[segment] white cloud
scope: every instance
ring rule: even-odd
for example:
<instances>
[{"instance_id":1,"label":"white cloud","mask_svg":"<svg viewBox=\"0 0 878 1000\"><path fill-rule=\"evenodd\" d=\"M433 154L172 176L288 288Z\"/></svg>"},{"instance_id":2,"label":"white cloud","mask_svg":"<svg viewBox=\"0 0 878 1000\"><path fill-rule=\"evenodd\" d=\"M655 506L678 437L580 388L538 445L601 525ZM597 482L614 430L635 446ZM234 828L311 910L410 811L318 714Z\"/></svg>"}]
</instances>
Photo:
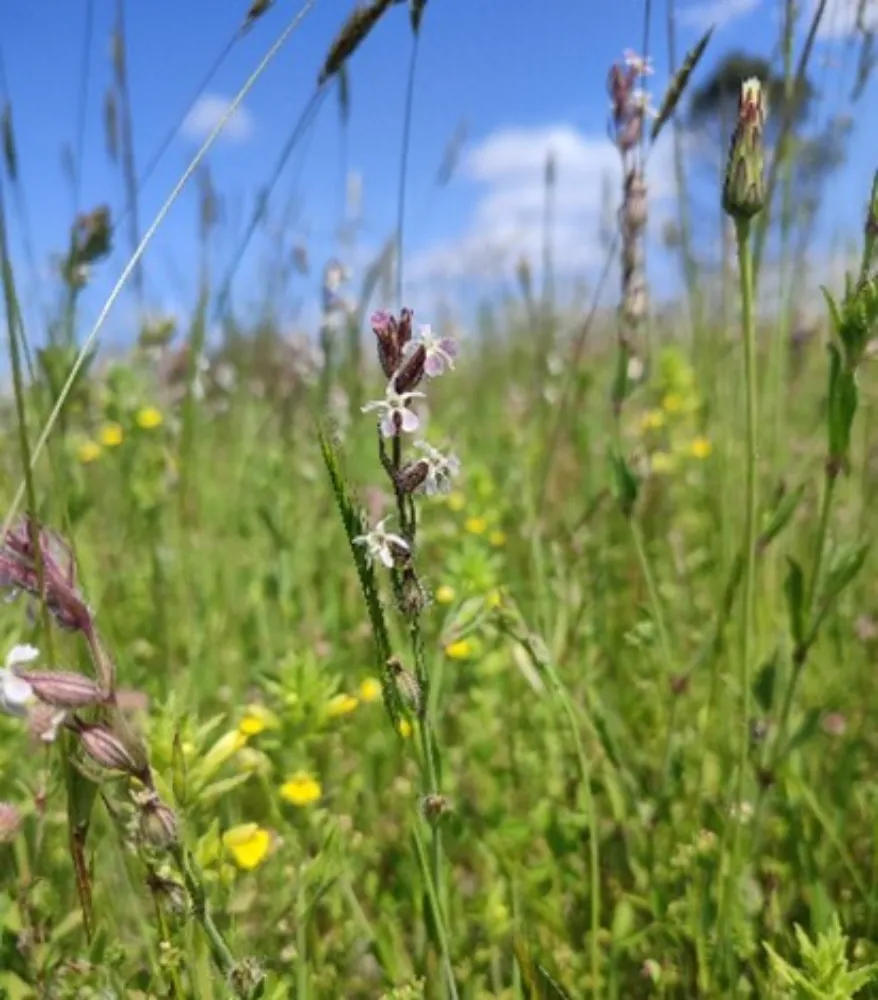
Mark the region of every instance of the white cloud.
<instances>
[{"instance_id":1,"label":"white cloud","mask_svg":"<svg viewBox=\"0 0 878 1000\"><path fill-rule=\"evenodd\" d=\"M878 31L878 0L829 0L825 9L817 35L823 39L835 39L849 37L861 29L868 31ZM818 0L810 0L806 14L805 24L809 24L817 7ZM858 25L858 16L862 18Z\"/></svg>"},{"instance_id":2,"label":"white cloud","mask_svg":"<svg viewBox=\"0 0 878 1000\"><path fill-rule=\"evenodd\" d=\"M231 102L229 98L219 94L205 94L197 100L183 122L182 131L191 139L198 141L204 140L214 129L226 113ZM220 136L228 141L238 143L246 142L252 135L254 130L254 121L252 115L243 107L239 107L226 123Z\"/></svg>"},{"instance_id":3,"label":"white cloud","mask_svg":"<svg viewBox=\"0 0 878 1000\"><path fill-rule=\"evenodd\" d=\"M431 282L469 277L490 279L510 276L520 257L527 257L533 270L538 273L542 253L546 163L549 152L554 153L556 164L553 241L554 263L557 273L569 275L601 265L605 255L600 236L602 220L617 209L621 185L621 168L618 151L604 134L584 134L567 123L552 126L503 128L493 132L467 153L462 166L462 176L479 187L479 196L469 223L458 237L433 245L407 262L407 276L413 281ZM647 170L651 202L670 193L672 176L668 146L660 140L651 156Z\"/></svg>"},{"instance_id":4,"label":"white cloud","mask_svg":"<svg viewBox=\"0 0 878 1000\"><path fill-rule=\"evenodd\" d=\"M719 28L726 27L733 22L742 18L753 12L761 4L762 0L703 0L705 1L690 5L681 9L679 17L680 23L684 26L702 32L707 31L713 24Z\"/></svg>"}]
</instances>

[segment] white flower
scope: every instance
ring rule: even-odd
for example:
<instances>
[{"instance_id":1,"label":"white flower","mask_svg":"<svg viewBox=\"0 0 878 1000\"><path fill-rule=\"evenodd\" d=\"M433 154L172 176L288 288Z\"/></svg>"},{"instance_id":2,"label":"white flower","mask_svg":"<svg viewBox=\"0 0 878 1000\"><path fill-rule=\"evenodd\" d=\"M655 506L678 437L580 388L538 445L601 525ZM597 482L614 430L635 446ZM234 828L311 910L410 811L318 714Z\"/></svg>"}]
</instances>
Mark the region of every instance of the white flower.
<instances>
[{"instance_id":1,"label":"white flower","mask_svg":"<svg viewBox=\"0 0 878 1000\"><path fill-rule=\"evenodd\" d=\"M625 49L623 53L624 64L628 67L634 69L640 76L648 76L653 74L653 70L651 58L642 56L630 49Z\"/></svg>"},{"instance_id":2,"label":"white flower","mask_svg":"<svg viewBox=\"0 0 878 1000\"><path fill-rule=\"evenodd\" d=\"M447 456L423 441L417 441L414 446L422 451L428 467L427 475L423 485L424 492L429 496L440 494L447 494L451 488L451 480L460 473L460 462L456 455L451 454Z\"/></svg>"},{"instance_id":3,"label":"white flower","mask_svg":"<svg viewBox=\"0 0 878 1000\"><path fill-rule=\"evenodd\" d=\"M649 92L639 88L632 89L630 100L632 106L644 116L648 118L657 118L657 112L652 105L652 96Z\"/></svg>"},{"instance_id":4,"label":"white flower","mask_svg":"<svg viewBox=\"0 0 878 1000\"><path fill-rule=\"evenodd\" d=\"M367 558L370 562L377 557L387 568L392 568L394 564L394 548L409 552L409 544L401 536L387 531L384 524L389 519L385 517L379 521L373 529L364 535L356 536L353 540L353 544L364 545L367 550Z\"/></svg>"},{"instance_id":5,"label":"white flower","mask_svg":"<svg viewBox=\"0 0 878 1000\"><path fill-rule=\"evenodd\" d=\"M31 662L39 656L39 652L35 647L28 645L17 645L12 648L7 655L4 667L0 669L0 710L8 714L23 717L27 714L27 707L34 699L33 689L26 681L17 675L17 669Z\"/></svg>"},{"instance_id":6,"label":"white flower","mask_svg":"<svg viewBox=\"0 0 878 1000\"><path fill-rule=\"evenodd\" d=\"M409 400L415 397L424 397L423 393L414 391L402 393L396 392L392 378L387 387L384 400L371 401L362 406L361 411L365 413L377 410L381 415L380 425L383 436L388 438L398 436L397 424L401 432L413 432L419 427L418 416L406 407Z\"/></svg>"},{"instance_id":7,"label":"white flower","mask_svg":"<svg viewBox=\"0 0 878 1000\"><path fill-rule=\"evenodd\" d=\"M428 323L420 326L417 334L406 347L406 353L410 354L419 346L423 346L425 350L424 372L428 377L433 378L443 374L445 370L454 368L453 360L457 355L458 349L457 342L450 338L440 338L433 335L432 328Z\"/></svg>"}]
</instances>

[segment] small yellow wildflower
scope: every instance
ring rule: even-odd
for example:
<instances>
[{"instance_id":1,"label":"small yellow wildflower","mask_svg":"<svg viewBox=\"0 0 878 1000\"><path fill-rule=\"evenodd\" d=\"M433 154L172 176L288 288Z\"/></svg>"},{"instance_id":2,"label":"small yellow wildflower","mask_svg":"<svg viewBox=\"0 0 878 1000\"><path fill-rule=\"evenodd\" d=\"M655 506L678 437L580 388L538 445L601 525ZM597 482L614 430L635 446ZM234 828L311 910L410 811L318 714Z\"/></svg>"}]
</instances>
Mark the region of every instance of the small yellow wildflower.
<instances>
[{"instance_id":1,"label":"small yellow wildflower","mask_svg":"<svg viewBox=\"0 0 878 1000\"><path fill-rule=\"evenodd\" d=\"M271 711L261 704L255 703L247 706L245 713L238 725L238 731L245 736L252 736L257 735L270 728L277 728L279 724L277 717Z\"/></svg>"},{"instance_id":2,"label":"small yellow wildflower","mask_svg":"<svg viewBox=\"0 0 878 1000\"><path fill-rule=\"evenodd\" d=\"M494 588L493 590L489 591L485 598L485 605L490 610L494 610L501 606L502 600L502 594L498 588Z\"/></svg>"},{"instance_id":3,"label":"small yellow wildflower","mask_svg":"<svg viewBox=\"0 0 878 1000\"><path fill-rule=\"evenodd\" d=\"M150 406L139 409L135 418L137 424L141 429L150 430L157 428L163 423L163 415L157 408Z\"/></svg>"},{"instance_id":4,"label":"small yellow wildflower","mask_svg":"<svg viewBox=\"0 0 878 1000\"><path fill-rule=\"evenodd\" d=\"M450 659L463 660L469 658L472 654L473 650L473 646L470 640L466 639L460 639L448 644L445 648L445 653Z\"/></svg>"},{"instance_id":5,"label":"small yellow wildflower","mask_svg":"<svg viewBox=\"0 0 878 1000\"><path fill-rule=\"evenodd\" d=\"M704 436L698 436L691 442L690 449L690 453L693 458L701 460L708 458L712 451L712 444L710 440Z\"/></svg>"},{"instance_id":6,"label":"small yellow wildflower","mask_svg":"<svg viewBox=\"0 0 878 1000\"><path fill-rule=\"evenodd\" d=\"M312 804L320 799L323 791L319 781L304 771L299 771L288 779L280 788L280 795L287 802L298 807L302 807Z\"/></svg>"},{"instance_id":7,"label":"small yellow wildflower","mask_svg":"<svg viewBox=\"0 0 878 1000\"><path fill-rule=\"evenodd\" d=\"M439 586L435 593L435 600L441 605L447 605L453 602L456 596L456 591L449 585L445 584Z\"/></svg>"},{"instance_id":8,"label":"small yellow wildflower","mask_svg":"<svg viewBox=\"0 0 878 1000\"><path fill-rule=\"evenodd\" d=\"M329 718L336 718L344 716L354 711L358 705L358 699L352 695L341 693L332 697L327 704L326 713Z\"/></svg>"},{"instance_id":9,"label":"small yellow wildflower","mask_svg":"<svg viewBox=\"0 0 878 1000\"><path fill-rule=\"evenodd\" d=\"M650 466L651 472L657 475L661 475L668 474L674 471L676 464L674 456L667 452L658 451L652 454L650 461Z\"/></svg>"},{"instance_id":10,"label":"small yellow wildflower","mask_svg":"<svg viewBox=\"0 0 878 1000\"><path fill-rule=\"evenodd\" d=\"M496 530L491 532L489 539L490 544L494 547L503 547L506 543L506 533L500 530Z\"/></svg>"},{"instance_id":11,"label":"small yellow wildflower","mask_svg":"<svg viewBox=\"0 0 878 1000\"><path fill-rule=\"evenodd\" d=\"M657 430L663 427L665 423L665 415L663 411L659 409L654 409L645 413L641 420L641 428L644 432Z\"/></svg>"},{"instance_id":12,"label":"small yellow wildflower","mask_svg":"<svg viewBox=\"0 0 878 1000\"><path fill-rule=\"evenodd\" d=\"M484 534L488 527L486 519L482 517L470 517L465 522L465 530L472 534L479 535Z\"/></svg>"},{"instance_id":13,"label":"small yellow wildflower","mask_svg":"<svg viewBox=\"0 0 878 1000\"><path fill-rule=\"evenodd\" d=\"M255 823L247 823L230 828L223 835L223 843L225 847L231 854L238 867L244 870L251 870L257 867L265 860L271 845L271 837L269 832Z\"/></svg>"},{"instance_id":14,"label":"small yellow wildflower","mask_svg":"<svg viewBox=\"0 0 878 1000\"><path fill-rule=\"evenodd\" d=\"M84 464L89 464L97 460L100 456L102 450L100 446L96 441L88 440L81 443L77 450L77 456L80 462Z\"/></svg>"},{"instance_id":15,"label":"small yellow wildflower","mask_svg":"<svg viewBox=\"0 0 878 1000\"><path fill-rule=\"evenodd\" d=\"M683 408L684 404L684 400L681 394L677 392L669 392L663 397L662 405L665 411L670 414L679 413Z\"/></svg>"},{"instance_id":16,"label":"small yellow wildflower","mask_svg":"<svg viewBox=\"0 0 878 1000\"><path fill-rule=\"evenodd\" d=\"M447 501L449 509L454 512L458 512L464 509L465 503L465 497L460 491L454 491L449 494Z\"/></svg>"},{"instance_id":17,"label":"small yellow wildflower","mask_svg":"<svg viewBox=\"0 0 878 1000\"><path fill-rule=\"evenodd\" d=\"M399 721L398 730L401 736L405 739L407 739L411 737L413 731L411 723L406 718Z\"/></svg>"},{"instance_id":18,"label":"small yellow wildflower","mask_svg":"<svg viewBox=\"0 0 878 1000\"><path fill-rule=\"evenodd\" d=\"M375 702L381 697L382 693L381 683L376 678L367 678L362 681L359 687L359 696L361 701L366 704Z\"/></svg>"},{"instance_id":19,"label":"small yellow wildflower","mask_svg":"<svg viewBox=\"0 0 878 1000\"><path fill-rule=\"evenodd\" d=\"M122 443L124 435L123 428L117 423L112 422L107 424L102 427L99 433L99 439L101 444L107 448L113 448L118 446Z\"/></svg>"}]
</instances>

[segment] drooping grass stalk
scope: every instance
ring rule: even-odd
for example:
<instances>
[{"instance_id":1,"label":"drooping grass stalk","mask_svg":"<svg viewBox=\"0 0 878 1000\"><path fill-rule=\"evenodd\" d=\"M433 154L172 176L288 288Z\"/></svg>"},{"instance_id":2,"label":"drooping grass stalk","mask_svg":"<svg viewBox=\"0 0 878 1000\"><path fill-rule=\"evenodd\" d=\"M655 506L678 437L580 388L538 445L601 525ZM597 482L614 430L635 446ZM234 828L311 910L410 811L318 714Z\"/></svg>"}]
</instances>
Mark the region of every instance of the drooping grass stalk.
<instances>
[{"instance_id":1,"label":"drooping grass stalk","mask_svg":"<svg viewBox=\"0 0 878 1000\"><path fill-rule=\"evenodd\" d=\"M194 156L146 231L110 293L83 344L32 451L29 468L32 469L43 451L73 386L112 308L148 246L179 196L190 180L225 127L264 72L298 28L313 5L314 0L307 1L291 19L230 103L227 109ZM26 488L26 479L18 487L3 525L4 535L21 504Z\"/></svg>"}]
</instances>

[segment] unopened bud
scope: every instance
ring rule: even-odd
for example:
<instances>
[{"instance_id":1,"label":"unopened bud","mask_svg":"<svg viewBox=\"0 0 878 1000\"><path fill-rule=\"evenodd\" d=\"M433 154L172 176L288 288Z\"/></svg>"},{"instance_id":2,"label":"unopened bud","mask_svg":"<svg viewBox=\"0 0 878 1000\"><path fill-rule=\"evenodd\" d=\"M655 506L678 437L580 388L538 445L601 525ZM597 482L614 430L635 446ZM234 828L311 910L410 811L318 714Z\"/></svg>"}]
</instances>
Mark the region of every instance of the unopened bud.
<instances>
[{"instance_id":1,"label":"unopened bud","mask_svg":"<svg viewBox=\"0 0 878 1000\"><path fill-rule=\"evenodd\" d=\"M73 672L23 671L18 675L29 684L40 701L52 706L69 709L80 708L101 703L107 700L107 695L94 680Z\"/></svg>"},{"instance_id":2,"label":"unopened bud","mask_svg":"<svg viewBox=\"0 0 878 1000\"><path fill-rule=\"evenodd\" d=\"M144 754L138 749L132 748L110 729L102 724L87 724L79 722L76 727L83 749L98 765L109 770L117 770L144 781L149 779L149 768Z\"/></svg>"},{"instance_id":3,"label":"unopened bud","mask_svg":"<svg viewBox=\"0 0 878 1000\"><path fill-rule=\"evenodd\" d=\"M422 459L406 464L395 476L395 482L400 491L407 494L413 493L424 484L430 470L429 464L426 460Z\"/></svg>"},{"instance_id":4,"label":"unopened bud","mask_svg":"<svg viewBox=\"0 0 878 1000\"><path fill-rule=\"evenodd\" d=\"M756 215L764 206L766 195L764 177L764 152L763 131L765 120L765 110L764 97L760 81L754 77L742 83L739 102L738 118L732 139L725 174L723 190L723 209L734 218L744 220Z\"/></svg>"},{"instance_id":5,"label":"unopened bud","mask_svg":"<svg viewBox=\"0 0 878 1000\"><path fill-rule=\"evenodd\" d=\"M387 668L393 679L403 703L417 715L421 715L423 706L423 693L420 684L415 676L404 668L399 658L393 656L387 662Z\"/></svg>"},{"instance_id":6,"label":"unopened bud","mask_svg":"<svg viewBox=\"0 0 878 1000\"><path fill-rule=\"evenodd\" d=\"M387 311L381 310L373 314L371 318L371 325L376 338L379 361L385 376L391 378L399 366L402 355L398 337L398 325L394 316Z\"/></svg>"},{"instance_id":7,"label":"unopened bud","mask_svg":"<svg viewBox=\"0 0 878 1000\"><path fill-rule=\"evenodd\" d=\"M422 802L422 807L423 813L426 819L431 822L435 822L447 813L451 808L448 800L444 795L436 793L432 793L425 796Z\"/></svg>"},{"instance_id":8,"label":"unopened bud","mask_svg":"<svg viewBox=\"0 0 878 1000\"><path fill-rule=\"evenodd\" d=\"M427 356L424 344L419 344L404 359L394 379L394 388L397 393L402 394L409 392L416 388L423 378Z\"/></svg>"},{"instance_id":9,"label":"unopened bud","mask_svg":"<svg viewBox=\"0 0 878 1000\"><path fill-rule=\"evenodd\" d=\"M174 811L153 794L146 799L140 806L140 812L141 832L144 839L157 848L164 849L176 844L179 839L179 827L176 815Z\"/></svg>"}]
</instances>

